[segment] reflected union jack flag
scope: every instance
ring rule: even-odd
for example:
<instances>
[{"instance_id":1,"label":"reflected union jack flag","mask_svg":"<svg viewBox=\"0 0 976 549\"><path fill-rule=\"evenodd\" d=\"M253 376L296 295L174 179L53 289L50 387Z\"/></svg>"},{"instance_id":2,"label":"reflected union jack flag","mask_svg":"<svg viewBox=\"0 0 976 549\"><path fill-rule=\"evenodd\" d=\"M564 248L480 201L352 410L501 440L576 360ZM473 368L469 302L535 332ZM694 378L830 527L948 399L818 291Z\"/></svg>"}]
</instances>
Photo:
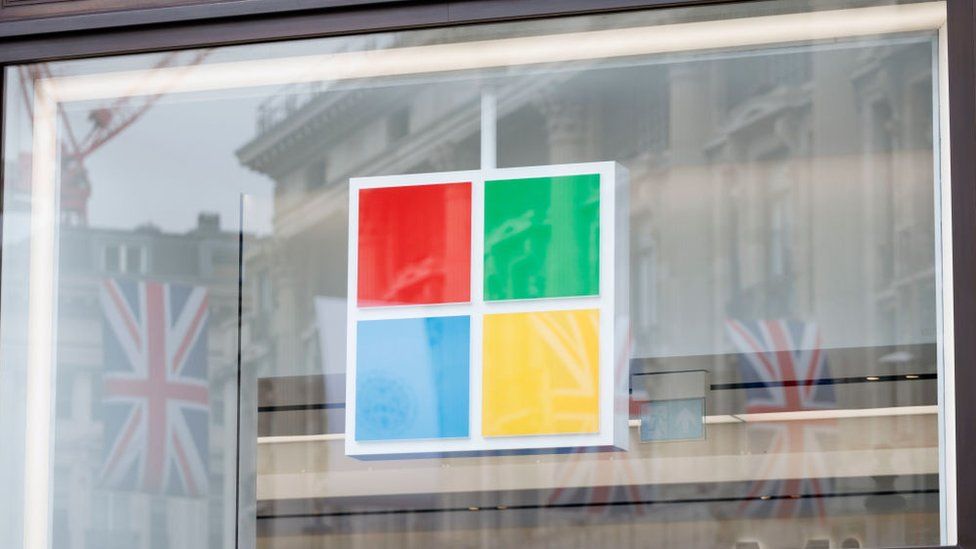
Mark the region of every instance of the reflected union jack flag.
<instances>
[{"instance_id":1,"label":"reflected union jack flag","mask_svg":"<svg viewBox=\"0 0 976 549\"><path fill-rule=\"evenodd\" d=\"M748 322L733 320L727 321L727 333L737 349L742 383L747 384L745 413L754 414L832 409L837 406L833 386L822 382L831 378L819 330L815 323L780 319ZM741 508L751 516L782 517L825 515L822 495L831 491L831 482L826 476L819 440L834 430L834 420L792 420L748 423L750 437L763 443L764 451L756 477Z\"/></svg>"},{"instance_id":2,"label":"reflected union jack flag","mask_svg":"<svg viewBox=\"0 0 976 549\"><path fill-rule=\"evenodd\" d=\"M103 333L104 364L103 385L103 417L105 428L104 462L101 473L102 483L109 488L171 495L198 496L207 491L208 421L207 338L208 300L205 288L150 281L106 279L99 290L104 322Z\"/></svg>"},{"instance_id":3,"label":"reflected union jack flag","mask_svg":"<svg viewBox=\"0 0 976 549\"><path fill-rule=\"evenodd\" d=\"M642 516L646 513L644 501L651 498L650 487L636 485L637 479L630 459L612 459L612 454L590 452L585 449L572 449L558 473L556 488L549 493L546 502L547 507L559 508L564 507L593 516Z\"/></svg>"},{"instance_id":4,"label":"reflected union jack flag","mask_svg":"<svg viewBox=\"0 0 976 549\"><path fill-rule=\"evenodd\" d=\"M613 459L613 453L592 452L589 448L571 448L559 452L568 456L561 463L556 479L556 488L550 492L544 503L549 507L574 509L588 515L605 517L644 516L647 510L645 502L654 500L655 486L640 486L634 459ZM617 357L615 368L617 379L626 379L630 364L631 334L629 330L622 337L624 353ZM635 409L629 398L623 405Z\"/></svg>"}]
</instances>

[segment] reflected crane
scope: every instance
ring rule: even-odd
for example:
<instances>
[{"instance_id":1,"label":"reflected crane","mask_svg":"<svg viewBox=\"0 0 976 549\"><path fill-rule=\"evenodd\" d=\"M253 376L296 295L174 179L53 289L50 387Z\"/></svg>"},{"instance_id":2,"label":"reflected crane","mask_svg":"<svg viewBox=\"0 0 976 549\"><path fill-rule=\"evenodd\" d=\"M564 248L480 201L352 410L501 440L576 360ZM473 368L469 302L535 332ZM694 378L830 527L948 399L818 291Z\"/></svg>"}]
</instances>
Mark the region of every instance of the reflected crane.
<instances>
[{"instance_id":1,"label":"reflected crane","mask_svg":"<svg viewBox=\"0 0 976 549\"><path fill-rule=\"evenodd\" d=\"M63 104L58 104L60 126L62 130L61 147L60 207L62 222L71 226L86 226L88 222L88 202L91 192L91 186L85 164L87 158L139 120L166 92L162 91L154 94L144 95L128 94L122 95L106 104L95 107L88 111L87 120L90 126L84 135L80 135L73 126ZM29 116L33 118L33 95L30 83L40 79L53 78L49 63L40 63L20 67L20 88ZM180 66L188 70L202 62L214 50L205 49L192 53L187 60L183 52L172 52L165 54L153 65L153 69ZM26 172L17 179L21 191L29 192L30 178ZM23 160L22 165L30 165L29 153Z\"/></svg>"}]
</instances>

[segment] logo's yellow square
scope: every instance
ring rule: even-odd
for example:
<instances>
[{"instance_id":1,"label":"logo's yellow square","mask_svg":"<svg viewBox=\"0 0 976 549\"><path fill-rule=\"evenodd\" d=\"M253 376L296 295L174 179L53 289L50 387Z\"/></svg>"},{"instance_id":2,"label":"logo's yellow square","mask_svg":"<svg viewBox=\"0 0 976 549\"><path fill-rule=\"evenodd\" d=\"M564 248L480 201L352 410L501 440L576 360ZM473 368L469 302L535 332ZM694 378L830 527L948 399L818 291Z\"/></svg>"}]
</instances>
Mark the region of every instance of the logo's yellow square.
<instances>
[{"instance_id":1,"label":"logo's yellow square","mask_svg":"<svg viewBox=\"0 0 976 549\"><path fill-rule=\"evenodd\" d=\"M483 339L483 398L482 431L484 436L504 436L585 433L599 432L599 311L595 309L577 310L492 314L484 316Z\"/></svg>"}]
</instances>

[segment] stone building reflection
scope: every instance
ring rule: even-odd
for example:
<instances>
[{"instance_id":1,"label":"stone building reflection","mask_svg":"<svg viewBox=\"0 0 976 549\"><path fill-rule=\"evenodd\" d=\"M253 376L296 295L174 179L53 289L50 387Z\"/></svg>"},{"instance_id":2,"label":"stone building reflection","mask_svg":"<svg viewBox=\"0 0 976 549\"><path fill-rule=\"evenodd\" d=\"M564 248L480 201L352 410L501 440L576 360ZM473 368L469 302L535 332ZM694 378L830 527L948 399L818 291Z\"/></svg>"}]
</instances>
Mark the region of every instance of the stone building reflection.
<instances>
[{"instance_id":1,"label":"stone building reflection","mask_svg":"<svg viewBox=\"0 0 976 549\"><path fill-rule=\"evenodd\" d=\"M149 223L131 230L88 225L87 193L61 202L62 224L59 237L58 336L54 423L58 438L53 453L53 548L84 548L229 547L233 542L234 521L224 502L231 501L235 488L227 466L236 456L236 348L238 233L221 228L219 215L200 212L196 226L187 231L165 231ZM151 282L169 289L179 286L205 288L207 300L203 355L196 358L207 396L206 423L193 434L208 438L200 441L201 476L192 495L171 493L166 487L152 489L112 486L104 478L107 445L111 443L105 384L110 362L105 326L106 311L99 299L99 289L106 281ZM6 214L21 215L27 203L19 192L31 188L26 171L8 168L7 174L18 174L18 179L10 182ZM28 280L7 279L12 294L26 300ZM4 252L14 257L24 252L27 242L13 238ZM8 338L21 338L22 327L9 326ZM160 447L149 445L146 452L164 453ZM184 456L198 457L186 446ZM29 156L22 156L17 162L30 162ZM132 446L145 444L137 436Z\"/></svg>"},{"instance_id":2,"label":"stone building reflection","mask_svg":"<svg viewBox=\"0 0 976 549\"><path fill-rule=\"evenodd\" d=\"M734 53L712 59L550 66L452 79L362 82L344 86L319 84L288 87L259 107L255 136L237 151L241 163L274 179L274 236L245 250L245 290L254 302L245 316L244 356L261 378L259 401L268 411L259 417L259 435L342 433L343 366L335 349L322 349L320 333L339 319L316 315L316 299L346 297L347 180L351 177L479 168L480 99L486 88L498 97L498 167L614 160L629 168L631 180L633 372L656 372L701 369L709 371L708 415L734 417L748 413L749 400L737 362L740 352L726 334L727 323L789 321L818 326L831 377L809 377L805 382L832 386L832 410L892 409L936 405L936 304L931 43L906 43ZM541 504L513 515L474 518L447 512L422 519L329 519L338 508L383 508L381 495L370 501L323 496L302 502L260 501L268 514L298 508L324 515L302 527L282 520L259 527L260 533L362 532L365 545L415 529L435 540L437 528L495 527L494 536L531 545L531 527L558 538L554 524L586 525L588 530L569 529L564 541L587 546L588 536L624 546L650 535L676 546L746 543L751 538L776 546L830 541L848 544L934 543L938 538L936 415L926 414L832 419L829 429L811 434L817 447L783 456L787 463L815 460L824 489L800 482L784 493L754 493L760 472L762 457L778 451L768 432L737 423L710 425L706 442L634 447L640 461L571 456L554 465L556 478L586 477L581 485L626 486L624 490L579 490L576 505L619 506L622 497L639 500L648 516L641 527L612 513L581 514ZM504 494L472 489L467 493L414 495L408 504L467 508L470 501L507 501ZM547 470L539 469L511 482L525 489L512 497L524 504L565 500L546 491ZM704 456L717 468L687 478L649 460ZM350 470L335 442L304 457L321 469ZM258 476L286 467L287 454L261 449ZM768 511L794 495L813 502L782 515ZM323 406L307 411L286 410L287 405L314 402ZM753 497L754 514L730 500ZM480 473L506 462L487 457ZM861 455L867 470L847 467ZM802 477L814 469L790 467ZM789 517L789 529L775 526Z\"/></svg>"}]
</instances>

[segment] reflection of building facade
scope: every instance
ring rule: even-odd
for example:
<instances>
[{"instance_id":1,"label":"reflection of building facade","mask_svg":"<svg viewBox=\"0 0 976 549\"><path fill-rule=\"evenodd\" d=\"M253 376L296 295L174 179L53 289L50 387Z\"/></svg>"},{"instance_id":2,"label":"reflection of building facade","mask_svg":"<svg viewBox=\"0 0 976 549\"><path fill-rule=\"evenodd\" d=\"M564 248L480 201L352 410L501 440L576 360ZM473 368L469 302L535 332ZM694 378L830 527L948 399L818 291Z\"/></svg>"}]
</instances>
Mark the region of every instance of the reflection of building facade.
<instances>
[{"instance_id":1,"label":"reflection of building facade","mask_svg":"<svg viewBox=\"0 0 976 549\"><path fill-rule=\"evenodd\" d=\"M60 233L58 317L57 381L54 425L58 440L53 467L53 546L86 549L180 547L232 547L236 510L225 503L234 501L235 481L230 475L236 456L236 368L238 233L221 230L217 215L201 214L196 228L183 233L164 232L150 225L127 230L64 225ZM208 348L205 360L209 390L209 461L206 465L210 481L205 496L177 497L145 492L112 490L101 485L100 472L105 463L105 430L102 376L106 367L103 334L103 312L98 289L106 278L120 278L205 287L209 295ZM76 218L66 218L68 225Z\"/></svg>"},{"instance_id":2,"label":"reflection of building facade","mask_svg":"<svg viewBox=\"0 0 976 549\"><path fill-rule=\"evenodd\" d=\"M935 302L931 74L929 43L882 47L774 53L718 60L618 67L560 67L506 77L342 89L289 89L261 107L257 136L238 151L242 163L275 179L274 237L244 255L249 275L245 289L255 300L243 346L261 375L308 375L342 373L342 365L322 364L314 305L316 297L346 295L347 180L351 177L478 168L481 89L490 88L498 100L498 167L617 160L631 171L632 303L636 366L653 370L708 369L713 385L741 382L726 332L726 321L790 318L819 325L835 378L935 373ZM856 408L935 403L935 381L917 378L884 385L851 384L838 387L837 408ZM917 531L938 528L938 510L933 497L906 504L914 519L902 521L898 502L867 509L891 516L888 527ZM267 421L266 433L316 432L324 423L320 412ZM733 390L709 394L709 413L742 413L746 394ZM882 442L870 423L848 423L828 436ZM725 440L721 454L764 449L744 431ZM936 468L897 480L905 486L929 490ZM882 490L893 476L874 482L862 476L840 487ZM899 436L912 437L927 428L916 422ZM854 532L854 537L884 540L880 532ZM834 512L865 503L837 502ZM726 519L736 511L710 511ZM847 534L830 532L837 544Z\"/></svg>"},{"instance_id":3,"label":"reflection of building facade","mask_svg":"<svg viewBox=\"0 0 976 549\"><path fill-rule=\"evenodd\" d=\"M627 69L626 76L642 94L612 85L615 68L587 73L558 73L502 80L498 87L499 166L540 164L614 159L629 167L632 181L633 286L637 356L659 357L729 352L723 319L797 318L821 324L827 348L932 343L934 324L933 234L930 78L927 47L915 45L863 54L797 54ZM295 329L281 329L275 363L319 366L315 358L297 358L314 350L314 296L345 294L345 181L354 176L477 168L479 86L464 82L406 89L372 88L294 95L292 89L264 105L258 136L239 151L242 162L275 178L275 251L288 261L271 261L252 278L273 289L276 314L296 323ZM851 117L861 117L868 136L849 131ZM904 113L905 124L882 128L893 112ZM311 244L330 261L303 256ZM891 89L891 82L916 81L909 89ZM834 295L849 295L858 302L831 302ZM915 75L909 78L884 74L892 69ZM863 151L876 152L867 163L858 160ZM295 273L273 273L273 265Z\"/></svg>"}]
</instances>

